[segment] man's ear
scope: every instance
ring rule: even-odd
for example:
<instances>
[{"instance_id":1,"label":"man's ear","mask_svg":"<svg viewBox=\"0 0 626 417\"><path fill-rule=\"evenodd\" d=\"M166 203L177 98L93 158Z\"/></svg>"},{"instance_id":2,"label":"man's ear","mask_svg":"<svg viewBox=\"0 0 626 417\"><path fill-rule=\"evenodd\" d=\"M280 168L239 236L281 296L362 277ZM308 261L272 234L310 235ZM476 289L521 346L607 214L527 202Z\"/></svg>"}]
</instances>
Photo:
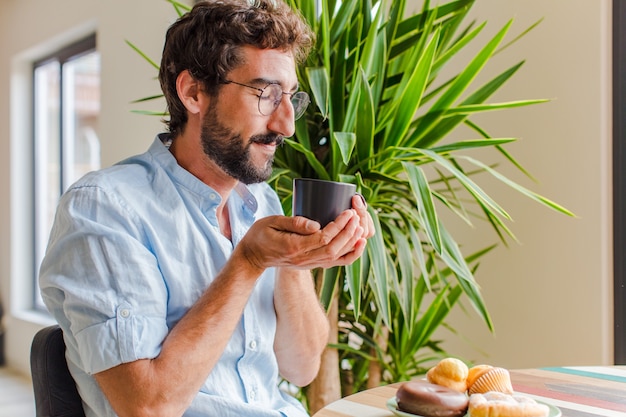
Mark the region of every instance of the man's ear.
<instances>
[{"instance_id":1,"label":"man's ear","mask_svg":"<svg viewBox=\"0 0 626 417\"><path fill-rule=\"evenodd\" d=\"M199 113L201 109L201 101L207 98L205 94L201 94L201 86L199 81L192 77L188 70L184 70L177 76L176 84L177 92L180 100L190 113L195 114Z\"/></svg>"}]
</instances>

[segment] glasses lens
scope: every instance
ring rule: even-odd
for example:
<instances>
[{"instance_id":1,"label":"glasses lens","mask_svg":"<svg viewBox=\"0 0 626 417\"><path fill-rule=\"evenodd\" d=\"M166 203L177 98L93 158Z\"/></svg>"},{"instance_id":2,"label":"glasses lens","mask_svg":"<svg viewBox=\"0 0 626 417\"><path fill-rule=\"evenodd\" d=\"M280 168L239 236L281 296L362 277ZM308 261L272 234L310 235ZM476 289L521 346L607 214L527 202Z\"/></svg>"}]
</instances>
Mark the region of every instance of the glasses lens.
<instances>
[{"instance_id":1,"label":"glasses lens","mask_svg":"<svg viewBox=\"0 0 626 417\"><path fill-rule=\"evenodd\" d=\"M259 110L261 114L267 116L271 115L278 106L279 106L282 99L282 91L281 87L277 84L271 84L264 88L262 93L259 97Z\"/></svg>"},{"instance_id":2,"label":"glasses lens","mask_svg":"<svg viewBox=\"0 0 626 417\"><path fill-rule=\"evenodd\" d=\"M296 93L291 97L291 101L294 111L294 116L295 120L299 119L303 115L307 108L310 102L310 98L306 92L301 91Z\"/></svg>"},{"instance_id":3,"label":"glasses lens","mask_svg":"<svg viewBox=\"0 0 626 417\"><path fill-rule=\"evenodd\" d=\"M259 97L259 110L262 115L269 116L276 110L281 103L283 92L279 84L270 84L264 88L262 93ZM304 113L310 102L310 98L306 92L301 91L291 95L291 100L290 100L294 110L294 119L300 118Z\"/></svg>"}]
</instances>

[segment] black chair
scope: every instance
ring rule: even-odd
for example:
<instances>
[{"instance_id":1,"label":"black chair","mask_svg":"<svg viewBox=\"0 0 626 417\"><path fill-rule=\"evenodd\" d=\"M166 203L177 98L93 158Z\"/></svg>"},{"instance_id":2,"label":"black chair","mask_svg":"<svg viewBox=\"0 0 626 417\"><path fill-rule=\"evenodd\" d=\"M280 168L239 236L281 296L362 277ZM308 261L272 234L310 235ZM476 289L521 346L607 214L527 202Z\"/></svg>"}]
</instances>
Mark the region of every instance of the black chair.
<instances>
[{"instance_id":1,"label":"black chair","mask_svg":"<svg viewBox=\"0 0 626 417\"><path fill-rule=\"evenodd\" d=\"M36 409L36 417L85 417L81 399L78 393L75 382L68 369L65 357L65 345L61 328L57 324L42 329L36 333L32 341L30 356L31 371Z\"/></svg>"}]
</instances>

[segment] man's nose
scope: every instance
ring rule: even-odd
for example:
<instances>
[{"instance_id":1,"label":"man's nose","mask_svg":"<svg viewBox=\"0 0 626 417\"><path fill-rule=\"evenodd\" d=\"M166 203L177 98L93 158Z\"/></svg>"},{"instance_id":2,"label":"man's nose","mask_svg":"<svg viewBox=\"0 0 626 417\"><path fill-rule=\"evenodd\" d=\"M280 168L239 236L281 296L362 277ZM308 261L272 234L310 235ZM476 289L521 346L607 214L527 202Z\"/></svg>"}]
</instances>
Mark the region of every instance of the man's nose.
<instances>
[{"instance_id":1,"label":"man's nose","mask_svg":"<svg viewBox=\"0 0 626 417\"><path fill-rule=\"evenodd\" d=\"M268 123L268 129L271 131L286 137L291 137L295 132L295 126L294 109L289 96L284 94L280 103L273 113L270 116Z\"/></svg>"}]
</instances>

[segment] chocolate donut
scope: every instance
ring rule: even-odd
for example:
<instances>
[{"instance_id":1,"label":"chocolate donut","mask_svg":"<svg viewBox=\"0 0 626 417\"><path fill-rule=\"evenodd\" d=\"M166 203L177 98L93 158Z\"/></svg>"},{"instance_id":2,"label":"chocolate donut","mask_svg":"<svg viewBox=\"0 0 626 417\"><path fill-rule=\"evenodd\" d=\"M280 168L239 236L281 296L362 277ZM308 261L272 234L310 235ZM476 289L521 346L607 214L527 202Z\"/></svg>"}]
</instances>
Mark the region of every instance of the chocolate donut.
<instances>
[{"instance_id":1,"label":"chocolate donut","mask_svg":"<svg viewBox=\"0 0 626 417\"><path fill-rule=\"evenodd\" d=\"M468 406L468 397L464 394L449 388L424 381L410 381L402 384L398 389L396 394L397 406L398 410L426 417L460 417L466 414Z\"/></svg>"}]
</instances>

